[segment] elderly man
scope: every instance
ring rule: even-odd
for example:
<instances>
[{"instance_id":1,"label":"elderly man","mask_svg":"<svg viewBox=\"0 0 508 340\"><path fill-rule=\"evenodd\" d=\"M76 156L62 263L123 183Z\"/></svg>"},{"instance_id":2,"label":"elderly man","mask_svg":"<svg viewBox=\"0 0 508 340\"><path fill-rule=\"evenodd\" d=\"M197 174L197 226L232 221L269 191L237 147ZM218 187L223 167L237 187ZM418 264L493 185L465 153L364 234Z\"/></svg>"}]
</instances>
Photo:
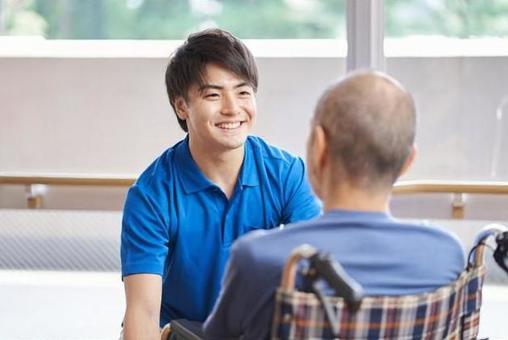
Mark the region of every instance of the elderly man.
<instances>
[{"instance_id":1,"label":"elderly man","mask_svg":"<svg viewBox=\"0 0 508 340\"><path fill-rule=\"evenodd\" d=\"M237 241L233 247L221 293L212 313L205 323L204 330L206 339L227 339L242 336L242 339L266 339L269 334L274 304L274 292L280 280L283 266L292 249L303 243L308 243L319 249L332 253L350 276L362 285L367 295L400 295L432 291L455 280L463 270L465 262L462 246L454 236L434 227L398 221L389 214L389 201L393 185L397 178L409 168L415 156L414 142L416 121L414 103L410 94L395 80L381 73L365 72L351 75L330 87L320 99L315 112L307 147L309 177L314 190L324 203L324 215L312 221L302 222L280 231L253 233Z\"/></svg>"}]
</instances>

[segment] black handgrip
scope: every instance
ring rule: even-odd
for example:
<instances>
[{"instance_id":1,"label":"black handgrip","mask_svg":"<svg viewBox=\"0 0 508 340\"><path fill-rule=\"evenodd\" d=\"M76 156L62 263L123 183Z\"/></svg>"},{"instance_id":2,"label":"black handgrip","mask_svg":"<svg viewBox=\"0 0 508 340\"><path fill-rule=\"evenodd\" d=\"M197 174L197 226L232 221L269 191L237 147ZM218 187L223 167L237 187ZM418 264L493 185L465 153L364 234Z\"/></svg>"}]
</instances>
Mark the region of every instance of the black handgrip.
<instances>
[{"instance_id":1,"label":"black handgrip","mask_svg":"<svg viewBox=\"0 0 508 340\"><path fill-rule=\"evenodd\" d=\"M497 246L495 250L493 255L495 260L500 267L506 272L508 273L508 231L506 231L501 233L496 236L496 240Z\"/></svg>"},{"instance_id":2,"label":"black handgrip","mask_svg":"<svg viewBox=\"0 0 508 340\"><path fill-rule=\"evenodd\" d=\"M328 253L317 253L309 258L310 266L310 271L315 271L315 276L314 280L321 278L327 282L331 288L335 289L335 296L343 298L346 304L352 311L356 311L360 305L363 294L363 288L354 279L349 276L338 262L334 260L332 256Z\"/></svg>"}]
</instances>

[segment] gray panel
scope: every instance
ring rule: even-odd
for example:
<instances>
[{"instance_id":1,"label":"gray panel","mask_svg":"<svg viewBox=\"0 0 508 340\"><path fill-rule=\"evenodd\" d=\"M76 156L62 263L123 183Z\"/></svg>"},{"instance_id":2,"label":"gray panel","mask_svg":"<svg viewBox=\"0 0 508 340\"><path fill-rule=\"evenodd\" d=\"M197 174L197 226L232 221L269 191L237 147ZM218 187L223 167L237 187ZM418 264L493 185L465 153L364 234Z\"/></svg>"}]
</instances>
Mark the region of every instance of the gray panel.
<instances>
[{"instance_id":1,"label":"gray panel","mask_svg":"<svg viewBox=\"0 0 508 340\"><path fill-rule=\"evenodd\" d=\"M121 212L64 211L44 210L37 211L29 210L0 210L0 269L45 270L70 271L120 271L119 250L119 244L121 223Z\"/></svg>"}]
</instances>

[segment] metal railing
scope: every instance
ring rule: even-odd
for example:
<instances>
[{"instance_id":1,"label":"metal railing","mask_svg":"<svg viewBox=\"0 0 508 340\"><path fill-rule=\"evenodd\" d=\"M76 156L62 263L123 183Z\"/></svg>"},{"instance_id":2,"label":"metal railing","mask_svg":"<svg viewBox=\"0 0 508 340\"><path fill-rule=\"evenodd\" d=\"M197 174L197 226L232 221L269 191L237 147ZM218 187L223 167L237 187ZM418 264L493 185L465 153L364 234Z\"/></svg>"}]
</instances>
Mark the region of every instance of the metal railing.
<instances>
[{"instance_id":1,"label":"metal railing","mask_svg":"<svg viewBox=\"0 0 508 340\"><path fill-rule=\"evenodd\" d=\"M5 173L0 172L0 185L21 185L25 186L27 194L27 207L35 209L42 207L43 195L34 190L34 186L38 185L59 186L89 186L112 187L123 187L127 188L135 182L136 177L132 175L86 174L37 174ZM453 194L452 205L452 217L459 219L464 218L465 201L464 194L508 195L508 182L468 181L417 180L409 180L407 181L401 181L396 183L393 191L394 195L401 195L431 193Z\"/></svg>"}]
</instances>

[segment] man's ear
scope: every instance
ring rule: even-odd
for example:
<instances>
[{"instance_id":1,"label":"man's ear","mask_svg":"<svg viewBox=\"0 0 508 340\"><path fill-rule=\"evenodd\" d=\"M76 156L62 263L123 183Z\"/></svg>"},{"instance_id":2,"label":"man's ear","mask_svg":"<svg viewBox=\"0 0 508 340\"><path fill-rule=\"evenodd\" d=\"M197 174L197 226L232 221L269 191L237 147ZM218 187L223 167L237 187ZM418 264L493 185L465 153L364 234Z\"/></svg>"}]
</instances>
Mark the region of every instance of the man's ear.
<instances>
[{"instance_id":1,"label":"man's ear","mask_svg":"<svg viewBox=\"0 0 508 340\"><path fill-rule=\"evenodd\" d=\"M324 129L321 125L316 125L313 132L314 136L313 141L313 159L314 163L313 165L319 175L323 173L324 168L328 162L328 143Z\"/></svg>"},{"instance_id":2,"label":"man's ear","mask_svg":"<svg viewBox=\"0 0 508 340\"><path fill-rule=\"evenodd\" d=\"M188 118L188 108L186 100L182 97L177 97L175 100L174 105L176 112L177 115L180 119L185 120Z\"/></svg>"},{"instance_id":3,"label":"man's ear","mask_svg":"<svg viewBox=\"0 0 508 340\"><path fill-rule=\"evenodd\" d=\"M323 165L324 161L323 158L327 148L325 134L323 128L319 125L312 124L310 133L307 144L307 162L308 178L314 192L318 197L322 199L323 171Z\"/></svg>"},{"instance_id":4,"label":"man's ear","mask_svg":"<svg viewBox=\"0 0 508 340\"><path fill-rule=\"evenodd\" d=\"M414 161L416 157L417 152L417 148L416 144L413 144L411 147L410 151L401 169L398 177L400 178L401 177L407 173Z\"/></svg>"}]
</instances>

